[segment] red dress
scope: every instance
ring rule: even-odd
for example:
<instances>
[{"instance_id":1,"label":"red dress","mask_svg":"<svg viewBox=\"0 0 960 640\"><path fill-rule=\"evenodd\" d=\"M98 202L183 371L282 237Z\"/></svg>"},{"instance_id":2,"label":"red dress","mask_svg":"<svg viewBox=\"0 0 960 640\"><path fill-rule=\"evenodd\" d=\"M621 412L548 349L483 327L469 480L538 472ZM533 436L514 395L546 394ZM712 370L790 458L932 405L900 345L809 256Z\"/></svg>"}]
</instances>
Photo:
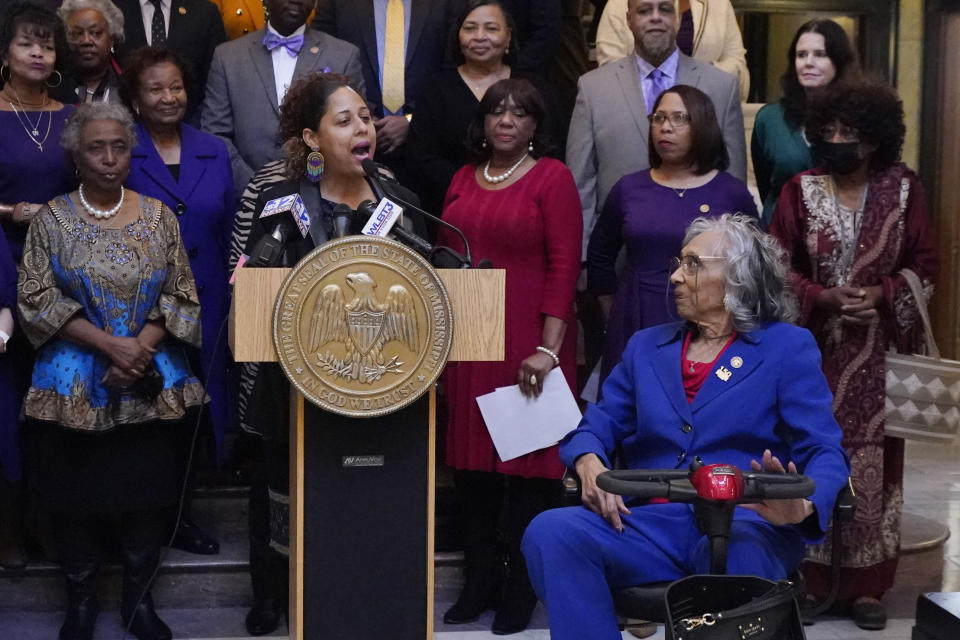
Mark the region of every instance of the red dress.
<instances>
[{"instance_id":1,"label":"red dress","mask_svg":"<svg viewBox=\"0 0 960 640\"><path fill-rule=\"evenodd\" d=\"M449 419L447 427L447 463L457 469L498 472L527 477L560 478L564 470L555 445L503 463L498 457L475 399L497 388L516 384L519 366L541 343L544 314L566 319L568 325L559 355L561 369L571 389L575 389L575 355L576 327L573 306L576 281L580 271L582 220L580 201L571 172L560 161L542 157L528 173L507 188L493 191L482 188L474 178L475 165L467 165L455 174L446 196L443 217L463 231L469 241L474 260L490 259L494 268L506 269L505 361L501 362L465 362L448 364L443 378L449 404ZM463 251L462 241L452 233L441 231L437 243Z\"/></svg>"}]
</instances>

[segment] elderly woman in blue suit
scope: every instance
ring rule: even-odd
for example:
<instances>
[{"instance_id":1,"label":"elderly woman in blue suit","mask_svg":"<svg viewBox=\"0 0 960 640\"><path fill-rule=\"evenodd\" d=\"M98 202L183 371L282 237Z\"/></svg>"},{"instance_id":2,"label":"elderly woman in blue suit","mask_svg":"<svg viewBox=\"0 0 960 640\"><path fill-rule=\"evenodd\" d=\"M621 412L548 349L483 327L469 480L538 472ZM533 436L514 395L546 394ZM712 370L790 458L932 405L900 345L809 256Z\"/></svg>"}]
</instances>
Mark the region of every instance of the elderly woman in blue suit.
<instances>
[{"instance_id":1,"label":"elderly woman in blue suit","mask_svg":"<svg viewBox=\"0 0 960 640\"><path fill-rule=\"evenodd\" d=\"M187 109L190 74L182 58L169 49L146 47L135 51L128 57L122 78L124 99L137 116L137 144L132 153L131 170L126 185L139 192L159 199L175 213L196 284L201 306L202 328L202 347L189 353L195 371L200 371L210 400L206 426L213 434L218 455L231 417L231 391L226 333L222 327L229 310L228 256L233 220L236 211L232 172L227 149L222 141L183 122ZM217 553L218 544L193 524L189 508L185 508L173 546L196 553Z\"/></svg>"},{"instance_id":2,"label":"elderly woman in blue suit","mask_svg":"<svg viewBox=\"0 0 960 640\"><path fill-rule=\"evenodd\" d=\"M524 535L523 549L535 589L549 611L552 640L620 639L610 589L672 580L694 573L708 573L710 546L696 528L690 504L632 504L599 488L595 478L609 467L611 452L620 447L626 468L679 468L699 456L707 463L729 463L739 467L805 473L817 483L809 499L769 501L737 510L728 549L728 573L783 579L803 558L805 544L823 537L836 495L845 483L849 470L815 341L808 331L788 323L797 308L786 286L786 267L780 248L743 215L726 215L711 220L699 218L690 225L672 276L678 313L685 321L653 327L636 333L603 387L603 400L588 408L580 424L561 444L561 459L580 476L584 506L548 511L535 518Z\"/></svg>"}]
</instances>

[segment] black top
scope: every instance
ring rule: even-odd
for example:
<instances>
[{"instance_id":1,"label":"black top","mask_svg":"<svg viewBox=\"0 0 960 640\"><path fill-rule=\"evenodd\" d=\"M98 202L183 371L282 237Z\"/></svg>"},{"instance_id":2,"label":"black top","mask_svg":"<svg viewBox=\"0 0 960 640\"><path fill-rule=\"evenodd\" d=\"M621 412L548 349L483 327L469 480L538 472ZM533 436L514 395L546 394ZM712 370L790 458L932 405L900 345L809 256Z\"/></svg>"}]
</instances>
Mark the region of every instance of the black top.
<instances>
[{"instance_id":1,"label":"black top","mask_svg":"<svg viewBox=\"0 0 960 640\"><path fill-rule=\"evenodd\" d=\"M415 186L423 202L423 209L440 216L447 189L455 173L467 163L466 138L467 130L480 103L455 68L444 70L429 79L417 101L417 109L411 121L407 141L408 163L414 173ZM510 77L528 79L541 91L550 114L559 113L553 94L538 77L515 71ZM554 114L548 123L551 141L556 147L555 158L562 160L564 132L559 129L559 120Z\"/></svg>"}]
</instances>

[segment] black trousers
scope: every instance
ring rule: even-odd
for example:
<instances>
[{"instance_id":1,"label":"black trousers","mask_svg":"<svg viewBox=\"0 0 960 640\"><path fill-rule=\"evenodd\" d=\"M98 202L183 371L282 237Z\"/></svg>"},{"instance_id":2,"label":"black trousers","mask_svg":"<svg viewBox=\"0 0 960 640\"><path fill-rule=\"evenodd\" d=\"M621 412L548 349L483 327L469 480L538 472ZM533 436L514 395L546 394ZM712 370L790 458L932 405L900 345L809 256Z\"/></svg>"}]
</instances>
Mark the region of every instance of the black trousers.
<instances>
[{"instance_id":1,"label":"black trousers","mask_svg":"<svg viewBox=\"0 0 960 640\"><path fill-rule=\"evenodd\" d=\"M256 600L273 599L286 601L288 589L288 558L271 547L271 508L269 494L271 488L286 494L289 490L288 443L260 438L253 447L253 473L251 479L249 506L249 558L253 593Z\"/></svg>"}]
</instances>

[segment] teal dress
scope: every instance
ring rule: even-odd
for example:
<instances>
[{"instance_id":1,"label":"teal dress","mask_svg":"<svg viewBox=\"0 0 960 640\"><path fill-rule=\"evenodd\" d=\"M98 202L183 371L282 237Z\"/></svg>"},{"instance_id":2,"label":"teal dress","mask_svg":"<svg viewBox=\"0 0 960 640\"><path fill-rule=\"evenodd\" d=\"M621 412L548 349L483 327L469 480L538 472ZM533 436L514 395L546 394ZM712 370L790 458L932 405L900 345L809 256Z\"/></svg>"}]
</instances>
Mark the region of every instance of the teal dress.
<instances>
[{"instance_id":1,"label":"teal dress","mask_svg":"<svg viewBox=\"0 0 960 640\"><path fill-rule=\"evenodd\" d=\"M763 204L761 223L764 228L769 227L783 185L795 175L814 167L814 162L811 150L800 128L792 126L786 121L783 106L779 101L762 107L756 116L751 146L752 161L757 185Z\"/></svg>"}]
</instances>

